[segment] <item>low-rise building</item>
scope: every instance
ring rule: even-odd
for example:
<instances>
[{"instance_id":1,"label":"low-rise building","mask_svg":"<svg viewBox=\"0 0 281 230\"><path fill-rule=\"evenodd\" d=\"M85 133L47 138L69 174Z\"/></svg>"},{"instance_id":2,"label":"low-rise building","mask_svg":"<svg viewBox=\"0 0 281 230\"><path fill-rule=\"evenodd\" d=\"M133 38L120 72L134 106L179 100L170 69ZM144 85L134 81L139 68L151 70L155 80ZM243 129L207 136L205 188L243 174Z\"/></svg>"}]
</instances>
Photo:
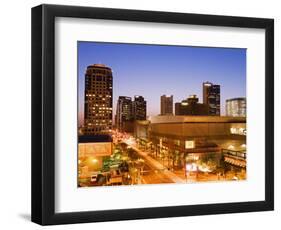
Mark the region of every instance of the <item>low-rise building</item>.
<instances>
[{"instance_id":1,"label":"low-rise building","mask_svg":"<svg viewBox=\"0 0 281 230\"><path fill-rule=\"evenodd\" d=\"M205 161L212 160L219 164L224 154L228 150L232 152L243 153L244 158L246 159L246 118L242 117L230 117L208 116L155 116L150 119L149 124L136 124L140 128L135 128L136 132L135 136L142 140L147 139L145 147L154 154L162 156L168 160L168 164L172 167L182 168L188 160L201 160ZM143 137L145 132L146 134L145 138ZM146 132L142 131L147 128Z\"/></svg>"},{"instance_id":2,"label":"low-rise building","mask_svg":"<svg viewBox=\"0 0 281 230\"><path fill-rule=\"evenodd\" d=\"M102 168L104 159L112 155L112 150L113 146L112 141L112 137L109 135L94 135L96 136L89 135L87 136L83 135L78 137L78 167L79 177L90 177L93 172L100 171Z\"/></svg>"}]
</instances>

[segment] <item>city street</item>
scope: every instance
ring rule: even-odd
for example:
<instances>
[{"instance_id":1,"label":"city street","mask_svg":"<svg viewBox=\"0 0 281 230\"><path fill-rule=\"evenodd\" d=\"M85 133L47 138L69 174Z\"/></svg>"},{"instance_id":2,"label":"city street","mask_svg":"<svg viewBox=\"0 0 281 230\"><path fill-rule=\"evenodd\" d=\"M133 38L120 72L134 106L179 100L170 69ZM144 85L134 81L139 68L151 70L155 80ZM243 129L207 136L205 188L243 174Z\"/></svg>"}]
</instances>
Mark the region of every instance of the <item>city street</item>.
<instances>
[{"instance_id":1,"label":"city street","mask_svg":"<svg viewBox=\"0 0 281 230\"><path fill-rule=\"evenodd\" d=\"M139 157L140 157L145 160L144 161L146 165L146 166L150 168L149 175L144 175L143 178L145 179L143 180L148 182L151 181L154 183L158 183L158 182L154 182L154 180L152 179L161 178L161 181L164 180L164 182L159 182L160 183L172 183L170 182L177 183L183 183L186 181L182 179L175 174L166 169L163 165L156 160L151 157L145 152L138 149L134 143L133 145L130 141L126 140L123 142L125 143L133 149L135 150ZM168 178L168 182L167 180Z\"/></svg>"},{"instance_id":2,"label":"city street","mask_svg":"<svg viewBox=\"0 0 281 230\"><path fill-rule=\"evenodd\" d=\"M223 175L220 171L208 169L205 163L195 162L186 164L184 168L169 168L163 164L164 161L157 157L149 151L143 151L144 147L139 148L137 142L134 137L125 133L121 133L115 130L113 132L113 142L112 146L113 152L111 156L103 159L103 166L99 171L88 170L88 174L79 175L79 187L105 186L120 185L156 184L169 183L190 183L199 182L222 181L226 181L246 179L246 175L244 171L238 173L233 170L227 170ZM93 166L97 162L92 160L90 162Z\"/></svg>"}]
</instances>

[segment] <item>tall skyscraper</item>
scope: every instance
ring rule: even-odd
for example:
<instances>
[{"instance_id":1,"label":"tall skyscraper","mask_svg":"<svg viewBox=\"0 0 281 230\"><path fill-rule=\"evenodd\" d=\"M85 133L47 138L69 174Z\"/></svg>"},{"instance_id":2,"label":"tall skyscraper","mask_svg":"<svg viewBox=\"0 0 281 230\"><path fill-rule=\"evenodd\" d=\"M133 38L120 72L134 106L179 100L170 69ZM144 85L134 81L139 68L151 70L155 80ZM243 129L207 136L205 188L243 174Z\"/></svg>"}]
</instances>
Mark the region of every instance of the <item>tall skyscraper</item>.
<instances>
[{"instance_id":1,"label":"tall skyscraper","mask_svg":"<svg viewBox=\"0 0 281 230\"><path fill-rule=\"evenodd\" d=\"M220 85L216 85L211 83L212 82L203 82L203 103L209 106L209 115L213 115L220 116Z\"/></svg>"},{"instance_id":2,"label":"tall skyscraper","mask_svg":"<svg viewBox=\"0 0 281 230\"><path fill-rule=\"evenodd\" d=\"M146 101L144 99L144 97L140 96L134 96L133 107L133 114L134 120L146 120L146 108L147 110Z\"/></svg>"},{"instance_id":3,"label":"tall skyscraper","mask_svg":"<svg viewBox=\"0 0 281 230\"><path fill-rule=\"evenodd\" d=\"M241 98L237 98L227 99L226 102L226 116L241 117L246 117L246 98L244 97L239 97Z\"/></svg>"},{"instance_id":4,"label":"tall skyscraper","mask_svg":"<svg viewBox=\"0 0 281 230\"><path fill-rule=\"evenodd\" d=\"M189 98L186 99L180 102L175 103L175 115L208 115L209 113L209 109L208 105L200 103L198 97L195 95L190 95Z\"/></svg>"},{"instance_id":5,"label":"tall skyscraper","mask_svg":"<svg viewBox=\"0 0 281 230\"><path fill-rule=\"evenodd\" d=\"M172 115L173 113L173 95L162 95L161 98L161 115Z\"/></svg>"},{"instance_id":6,"label":"tall skyscraper","mask_svg":"<svg viewBox=\"0 0 281 230\"><path fill-rule=\"evenodd\" d=\"M85 82L84 105L84 128L83 133L87 135L108 134L112 128L112 77L112 72L110 68L102 64L94 64L88 66L86 70L85 77Z\"/></svg>"},{"instance_id":7,"label":"tall skyscraper","mask_svg":"<svg viewBox=\"0 0 281 230\"><path fill-rule=\"evenodd\" d=\"M116 125L117 129L122 130L124 129L125 122L134 120L133 119L132 108L132 101L131 97L121 96L120 95L117 102L116 113Z\"/></svg>"}]
</instances>

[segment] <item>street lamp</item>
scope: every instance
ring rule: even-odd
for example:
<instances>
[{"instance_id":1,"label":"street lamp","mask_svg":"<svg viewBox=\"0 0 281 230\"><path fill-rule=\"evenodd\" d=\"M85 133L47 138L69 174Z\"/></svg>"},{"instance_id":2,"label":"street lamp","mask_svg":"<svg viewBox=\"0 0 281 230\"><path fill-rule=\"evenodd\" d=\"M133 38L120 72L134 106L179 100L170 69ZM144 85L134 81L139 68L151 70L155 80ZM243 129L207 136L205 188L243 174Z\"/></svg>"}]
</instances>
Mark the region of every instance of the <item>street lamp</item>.
<instances>
[{"instance_id":1,"label":"street lamp","mask_svg":"<svg viewBox=\"0 0 281 230\"><path fill-rule=\"evenodd\" d=\"M95 158L93 158L92 160L92 164L93 162L94 164L98 162L99 161Z\"/></svg>"},{"instance_id":2,"label":"street lamp","mask_svg":"<svg viewBox=\"0 0 281 230\"><path fill-rule=\"evenodd\" d=\"M195 172L197 173L198 170L198 167L196 163L188 163L185 165L185 170L186 182L188 182L187 177L188 176L189 176L191 172ZM198 175L196 173L196 176Z\"/></svg>"},{"instance_id":3,"label":"street lamp","mask_svg":"<svg viewBox=\"0 0 281 230\"><path fill-rule=\"evenodd\" d=\"M228 148L229 149L233 150L234 148L234 146L233 145L229 145Z\"/></svg>"}]
</instances>

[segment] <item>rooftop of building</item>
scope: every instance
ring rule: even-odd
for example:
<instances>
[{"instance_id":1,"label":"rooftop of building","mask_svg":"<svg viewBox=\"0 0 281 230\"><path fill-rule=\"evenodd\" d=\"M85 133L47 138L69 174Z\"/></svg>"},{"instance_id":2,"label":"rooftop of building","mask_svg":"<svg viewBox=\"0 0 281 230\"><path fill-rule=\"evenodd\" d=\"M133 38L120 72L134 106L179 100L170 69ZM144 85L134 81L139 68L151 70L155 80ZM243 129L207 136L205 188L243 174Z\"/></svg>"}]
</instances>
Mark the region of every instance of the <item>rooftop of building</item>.
<instances>
[{"instance_id":1,"label":"rooftop of building","mask_svg":"<svg viewBox=\"0 0 281 230\"><path fill-rule=\"evenodd\" d=\"M211 87L210 86L216 87L220 87L220 85L218 84L214 84L208 81L204 82L203 81L203 86Z\"/></svg>"},{"instance_id":2,"label":"rooftop of building","mask_svg":"<svg viewBox=\"0 0 281 230\"><path fill-rule=\"evenodd\" d=\"M98 68L107 69L111 70L112 69L104 64L93 64L91 65L90 65L86 68Z\"/></svg>"},{"instance_id":3,"label":"rooftop of building","mask_svg":"<svg viewBox=\"0 0 281 230\"><path fill-rule=\"evenodd\" d=\"M105 135L102 134L98 135L82 135L78 137L78 142L80 143L84 143L101 142L112 142L112 137L109 135L103 134Z\"/></svg>"},{"instance_id":4,"label":"rooftop of building","mask_svg":"<svg viewBox=\"0 0 281 230\"><path fill-rule=\"evenodd\" d=\"M160 116L154 116L150 117L150 122L155 124L160 123L246 123L246 117L240 117L220 116L190 116L172 115L164 115Z\"/></svg>"},{"instance_id":5,"label":"rooftop of building","mask_svg":"<svg viewBox=\"0 0 281 230\"><path fill-rule=\"evenodd\" d=\"M236 97L238 98L234 98L226 99L227 102L230 101L242 100L246 100L246 98L244 97Z\"/></svg>"},{"instance_id":6,"label":"rooftop of building","mask_svg":"<svg viewBox=\"0 0 281 230\"><path fill-rule=\"evenodd\" d=\"M118 99L121 100L125 100L123 99L128 100L132 100L132 98L127 96L119 96Z\"/></svg>"},{"instance_id":7,"label":"rooftop of building","mask_svg":"<svg viewBox=\"0 0 281 230\"><path fill-rule=\"evenodd\" d=\"M214 84L208 81L205 82L203 82L204 87L205 86L210 86Z\"/></svg>"},{"instance_id":8,"label":"rooftop of building","mask_svg":"<svg viewBox=\"0 0 281 230\"><path fill-rule=\"evenodd\" d=\"M136 120L135 122L136 124L145 125L149 125L150 121L148 120Z\"/></svg>"}]
</instances>

